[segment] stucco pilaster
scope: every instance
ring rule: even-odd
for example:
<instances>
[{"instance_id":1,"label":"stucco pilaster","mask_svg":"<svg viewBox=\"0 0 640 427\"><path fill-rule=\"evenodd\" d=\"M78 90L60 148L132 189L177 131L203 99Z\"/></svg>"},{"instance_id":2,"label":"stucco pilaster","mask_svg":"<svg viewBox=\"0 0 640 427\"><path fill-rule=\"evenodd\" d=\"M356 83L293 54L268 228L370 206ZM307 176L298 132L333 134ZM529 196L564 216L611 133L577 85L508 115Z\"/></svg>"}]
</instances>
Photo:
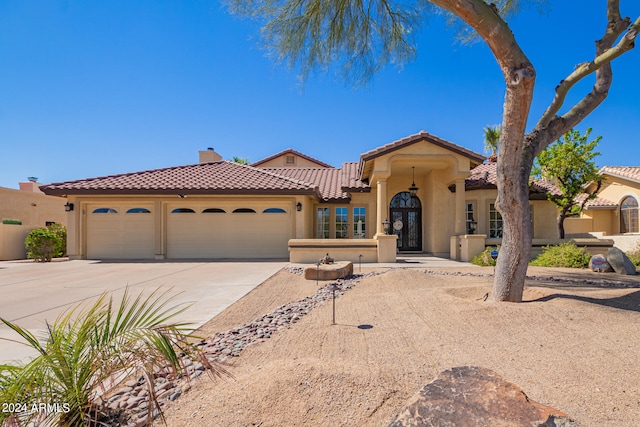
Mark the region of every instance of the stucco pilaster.
<instances>
[{"instance_id":1,"label":"stucco pilaster","mask_svg":"<svg viewBox=\"0 0 640 427\"><path fill-rule=\"evenodd\" d=\"M455 235L461 235L466 234L466 223L465 212L466 214L465 203L466 198L465 191L465 179L463 178L461 179L457 179L455 183L456 187L455 198Z\"/></svg>"},{"instance_id":2,"label":"stucco pilaster","mask_svg":"<svg viewBox=\"0 0 640 427\"><path fill-rule=\"evenodd\" d=\"M378 177L376 181L377 187L377 193L376 204L377 208L376 227L376 235L384 235L383 222L387 217L387 177Z\"/></svg>"}]
</instances>

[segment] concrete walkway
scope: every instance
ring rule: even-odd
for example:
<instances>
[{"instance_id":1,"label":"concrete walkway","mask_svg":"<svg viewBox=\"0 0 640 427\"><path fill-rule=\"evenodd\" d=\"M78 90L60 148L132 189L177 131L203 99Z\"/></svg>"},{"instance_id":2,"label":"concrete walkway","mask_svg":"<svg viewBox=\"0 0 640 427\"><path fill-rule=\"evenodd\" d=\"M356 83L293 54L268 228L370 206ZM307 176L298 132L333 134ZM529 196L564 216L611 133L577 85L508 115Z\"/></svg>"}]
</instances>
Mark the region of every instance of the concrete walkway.
<instances>
[{"instance_id":1,"label":"concrete walkway","mask_svg":"<svg viewBox=\"0 0 640 427\"><path fill-rule=\"evenodd\" d=\"M171 289L172 303L190 302L194 305L175 319L191 323L195 329L202 325L288 264L284 261L223 261L215 262L195 261L175 262L171 261L127 262L115 262L80 260L46 263L37 263L21 261L0 262L0 316L33 332L40 338L46 330L46 322L53 323L59 314L79 303L89 303L105 292L112 294L115 302L119 301L128 286L130 295L136 296L141 292L149 293L159 287ZM28 346L0 339L0 363L26 359L35 354ZM0 324L0 338L17 339L18 335L3 324Z\"/></svg>"},{"instance_id":2,"label":"concrete walkway","mask_svg":"<svg viewBox=\"0 0 640 427\"><path fill-rule=\"evenodd\" d=\"M457 261L426 254L399 254L395 263L363 263L361 264L363 268L420 268L424 269L441 267L454 268L460 268L477 267L472 264L465 262ZM309 263L303 264L302 263L296 264L289 264L296 267L306 267L310 265ZM359 265L357 261L353 263L354 269L354 273L358 273Z\"/></svg>"}]
</instances>

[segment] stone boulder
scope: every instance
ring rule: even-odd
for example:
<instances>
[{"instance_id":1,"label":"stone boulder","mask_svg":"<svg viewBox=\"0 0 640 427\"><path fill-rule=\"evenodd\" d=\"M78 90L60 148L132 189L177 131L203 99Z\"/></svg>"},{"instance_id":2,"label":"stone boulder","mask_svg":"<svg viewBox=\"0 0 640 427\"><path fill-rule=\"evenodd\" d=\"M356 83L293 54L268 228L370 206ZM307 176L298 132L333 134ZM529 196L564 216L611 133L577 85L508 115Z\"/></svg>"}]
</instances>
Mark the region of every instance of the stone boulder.
<instances>
[{"instance_id":1,"label":"stone boulder","mask_svg":"<svg viewBox=\"0 0 640 427\"><path fill-rule=\"evenodd\" d=\"M320 280L324 281L329 280L335 280L347 277L353 274L353 263L349 261L339 261L332 264L324 264L309 266L304 269L304 277L308 280Z\"/></svg>"},{"instance_id":2,"label":"stone boulder","mask_svg":"<svg viewBox=\"0 0 640 427\"><path fill-rule=\"evenodd\" d=\"M597 254L592 256L589 262L589 267L592 271L599 272L613 272L614 270L607 260L606 256L602 254Z\"/></svg>"},{"instance_id":3,"label":"stone boulder","mask_svg":"<svg viewBox=\"0 0 640 427\"><path fill-rule=\"evenodd\" d=\"M613 248L609 248L608 253L607 260L617 274L633 275L637 275L636 267L623 251L616 247L611 247Z\"/></svg>"},{"instance_id":4,"label":"stone boulder","mask_svg":"<svg viewBox=\"0 0 640 427\"><path fill-rule=\"evenodd\" d=\"M548 427L580 427L577 423L569 419L567 415L555 409L531 401L519 387L507 381L491 370L479 367L463 366L444 371L433 381L425 386L414 396L389 425L391 427L481 426L504 427L525 426Z\"/></svg>"}]
</instances>

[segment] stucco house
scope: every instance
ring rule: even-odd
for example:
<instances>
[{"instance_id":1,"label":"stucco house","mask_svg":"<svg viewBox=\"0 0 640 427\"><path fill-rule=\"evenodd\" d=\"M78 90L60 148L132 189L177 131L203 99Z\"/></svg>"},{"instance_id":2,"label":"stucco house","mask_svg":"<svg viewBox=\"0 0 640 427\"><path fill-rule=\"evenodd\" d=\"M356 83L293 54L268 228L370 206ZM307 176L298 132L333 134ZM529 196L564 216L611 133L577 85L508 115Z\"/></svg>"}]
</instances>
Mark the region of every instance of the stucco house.
<instances>
[{"instance_id":1,"label":"stucco house","mask_svg":"<svg viewBox=\"0 0 640 427\"><path fill-rule=\"evenodd\" d=\"M605 179L595 199L587 201L579 218L568 218L565 222L565 229L568 236L591 235L614 240L616 246L625 251L634 249L640 241L639 212L640 190L640 167L604 166L599 172ZM588 190L593 191L596 184L591 184Z\"/></svg>"},{"instance_id":2,"label":"stucco house","mask_svg":"<svg viewBox=\"0 0 640 427\"><path fill-rule=\"evenodd\" d=\"M38 187L42 184L38 184L35 178L19 183L19 189L0 187L0 260L26 259L26 252L24 244L27 234L33 229L43 227L52 223L66 224L65 204L66 200L62 198L43 194Z\"/></svg>"},{"instance_id":3,"label":"stucco house","mask_svg":"<svg viewBox=\"0 0 640 427\"><path fill-rule=\"evenodd\" d=\"M397 253L414 252L467 260L491 244L499 243L502 236L502 220L494 205L497 192L495 184L496 165L485 161L485 156L425 132L415 134L363 153L358 162L346 162L337 168L290 148L249 165L225 161L212 149L200 151L200 163L189 165L49 184L41 187L46 194L66 197L68 201L68 253L71 259L289 258L292 262L314 262L327 252L339 259L368 262L394 262ZM556 208L545 198L549 185L536 181L531 184L530 203L533 215L534 239L554 239Z\"/></svg>"}]
</instances>

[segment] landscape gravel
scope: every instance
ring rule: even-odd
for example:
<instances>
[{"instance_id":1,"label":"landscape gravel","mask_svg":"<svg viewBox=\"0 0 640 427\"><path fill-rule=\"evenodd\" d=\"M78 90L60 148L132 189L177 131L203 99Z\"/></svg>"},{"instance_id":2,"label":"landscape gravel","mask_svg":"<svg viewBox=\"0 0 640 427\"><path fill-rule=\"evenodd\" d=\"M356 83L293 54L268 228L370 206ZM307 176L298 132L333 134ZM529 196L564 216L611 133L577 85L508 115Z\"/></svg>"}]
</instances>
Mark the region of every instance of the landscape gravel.
<instances>
[{"instance_id":1,"label":"landscape gravel","mask_svg":"<svg viewBox=\"0 0 640 427\"><path fill-rule=\"evenodd\" d=\"M314 295L282 305L272 312L241 326L216 334L211 340L203 340L197 344L202 350L210 362L227 362L229 358L238 357L244 349L270 338L274 334L289 328L312 310L330 299L339 297L366 277L376 276L379 272L370 272L363 274L355 274L343 279L336 280L319 288ZM146 397L148 393L143 376L137 380L130 380L107 400L107 405L111 410L123 409L129 411L130 421L127 427L140 427L146 424L148 417L148 410ZM181 363L186 367L188 377L174 377L168 370L156 372L154 391L161 406L165 405L166 400L174 401L190 388L190 381L206 372L205 366L184 356ZM284 269L295 275L304 275L304 268L289 266ZM152 415L156 418L161 414L156 410Z\"/></svg>"}]
</instances>

